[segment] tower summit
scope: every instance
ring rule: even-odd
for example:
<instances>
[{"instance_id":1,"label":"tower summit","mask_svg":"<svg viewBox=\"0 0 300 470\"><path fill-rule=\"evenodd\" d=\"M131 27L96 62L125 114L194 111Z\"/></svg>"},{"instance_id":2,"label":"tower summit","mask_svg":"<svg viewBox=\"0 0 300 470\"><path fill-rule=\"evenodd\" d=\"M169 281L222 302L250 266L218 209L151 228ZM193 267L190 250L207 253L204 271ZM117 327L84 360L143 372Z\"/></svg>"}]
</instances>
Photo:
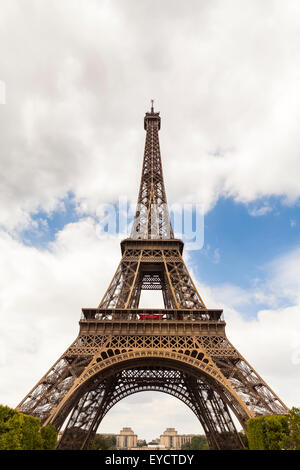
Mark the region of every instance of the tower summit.
<instances>
[{"instance_id":1,"label":"tower summit","mask_svg":"<svg viewBox=\"0 0 300 470\"><path fill-rule=\"evenodd\" d=\"M136 211L131 236L121 242L121 260L110 284L97 308L83 308L78 337L17 407L21 412L40 417L42 426L52 422L58 431L64 428L58 447L62 449L88 449L103 418L115 404L127 396L142 391L160 391L175 396L183 402L194 412L206 435L211 449L238 449L244 447L233 421L234 415L246 432L246 423L249 418L262 415L285 414L288 410L285 405L229 341L225 332L225 323L221 309L208 309L195 286L182 257L184 243L174 237L167 206L158 135L161 119L151 102L151 112L146 112L144 119L146 138L141 180ZM139 309L140 293L144 290L162 290L164 309Z\"/></svg>"},{"instance_id":2,"label":"tower summit","mask_svg":"<svg viewBox=\"0 0 300 470\"><path fill-rule=\"evenodd\" d=\"M158 132L159 132L161 123L160 112L154 112L153 100L151 100L151 112L146 112L144 119L144 128L146 131L146 137L143 162L142 172L136 212L131 233L131 238L136 239L159 239L174 238L173 230L170 219L164 182Z\"/></svg>"}]
</instances>

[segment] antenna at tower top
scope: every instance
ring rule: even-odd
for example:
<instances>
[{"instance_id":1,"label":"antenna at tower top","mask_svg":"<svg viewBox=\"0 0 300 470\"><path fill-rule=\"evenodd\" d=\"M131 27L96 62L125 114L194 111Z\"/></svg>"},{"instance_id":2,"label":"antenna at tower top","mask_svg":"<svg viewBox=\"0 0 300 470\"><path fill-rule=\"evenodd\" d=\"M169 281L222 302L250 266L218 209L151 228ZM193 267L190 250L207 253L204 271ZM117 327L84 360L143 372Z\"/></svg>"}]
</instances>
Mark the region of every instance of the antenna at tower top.
<instances>
[{"instance_id":1,"label":"antenna at tower top","mask_svg":"<svg viewBox=\"0 0 300 470\"><path fill-rule=\"evenodd\" d=\"M154 101L155 100L151 99L151 111L153 114L154 110Z\"/></svg>"}]
</instances>

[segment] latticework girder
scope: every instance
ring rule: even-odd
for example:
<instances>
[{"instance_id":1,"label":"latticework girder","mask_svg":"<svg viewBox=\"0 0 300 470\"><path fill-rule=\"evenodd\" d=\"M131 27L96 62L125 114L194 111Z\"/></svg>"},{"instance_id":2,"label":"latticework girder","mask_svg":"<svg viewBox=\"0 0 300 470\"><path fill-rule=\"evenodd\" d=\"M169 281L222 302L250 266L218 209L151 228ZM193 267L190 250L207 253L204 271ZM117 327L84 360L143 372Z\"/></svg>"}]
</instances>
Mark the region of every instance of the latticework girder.
<instances>
[{"instance_id":1,"label":"latticework girder","mask_svg":"<svg viewBox=\"0 0 300 470\"><path fill-rule=\"evenodd\" d=\"M158 287L162 290L165 308L184 309L204 309L205 305L196 288L190 276L181 254L179 244L175 250L165 249L163 241L156 242L156 249L148 250L148 244L144 244L141 240L139 251L132 249L130 243L127 245L124 241L124 252L120 263L109 287L99 305L99 308L111 309L114 308L138 308L141 290L144 289L150 290Z\"/></svg>"}]
</instances>

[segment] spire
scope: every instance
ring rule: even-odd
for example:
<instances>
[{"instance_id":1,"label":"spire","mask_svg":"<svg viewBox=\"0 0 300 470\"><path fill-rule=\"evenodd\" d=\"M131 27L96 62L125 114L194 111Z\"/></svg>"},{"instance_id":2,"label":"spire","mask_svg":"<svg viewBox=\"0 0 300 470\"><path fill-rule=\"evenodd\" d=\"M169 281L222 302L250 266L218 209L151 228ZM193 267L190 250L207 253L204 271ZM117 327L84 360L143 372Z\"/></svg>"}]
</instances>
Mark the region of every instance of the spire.
<instances>
[{"instance_id":1,"label":"spire","mask_svg":"<svg viewBox=\"0 0 300 470\"><path fill-rule=\"evenodd\" d=\"M151 112L146 112L144 119L144 127L146 131L146 138L143 163L142 173L137 206L131 234L131 238L136 239L167 239L174 238L172 227L169 214L163 176L158 132L160 128L161 119L158 112L154 112L154 100L151 100Z\"/></svg>"}]
</instances>

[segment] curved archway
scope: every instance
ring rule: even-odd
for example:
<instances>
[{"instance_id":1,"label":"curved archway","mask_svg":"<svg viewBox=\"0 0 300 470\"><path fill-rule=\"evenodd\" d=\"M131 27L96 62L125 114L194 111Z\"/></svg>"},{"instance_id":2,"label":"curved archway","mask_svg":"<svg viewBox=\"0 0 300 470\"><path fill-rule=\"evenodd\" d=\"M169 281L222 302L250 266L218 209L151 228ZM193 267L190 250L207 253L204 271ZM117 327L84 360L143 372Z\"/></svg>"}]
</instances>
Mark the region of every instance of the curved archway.
<instances>
[{"instance_id":1,"label":"curved archway","mask_svg":"<svg viewBox=\"0 0 300 470\"><path fill-rule=\"evenodd\" d=\"M253 416L244 402L234 389L230 383L206 353L201 349L176 351L167 349L150 349L142 348L134 350L108 349L99 353L74 383L57 408L53 410L46 423L55 421L57 423L66 417L66 407L72 409L72 403L77 397L82 395L81 389L86 388L91 381L100 374L106 375L111 370L113 371L119 368L126 368L144 363L146 366L150 364L156 364L161 361L163 365L173 364L174 369L179 370L188 370L193 375L204 374L211 381L224 391L224 393L235 406L238 419L240 419L242 426L244 420Z\"/></svg>"},{"instance_id":2,"label":"curved archway","mask_svg":"<svg viewBox=\"0 0 300 470\"><path fill-rule=\"evenodd\" d=\"M178 358L152 357L139 357L116 362L107 367L103 367L96 372L97 362L93 364L93 371L87 379L75 387L73 393L65 400L65 409L58 410L53 421L57 428L61 426L60 418L67 415L71 405L73 410L59 445L62 448L89 448L102 419L113 406L125 397L140 391L160 391L177 397L191 409L199 420L204 430L211 448L239 448L241 444L229 411L230 408L243 426L248 417L238 401L231 394L223 383L205 371L192 365L187 361L179 363Z\"/></svg>"}]
</instances>

